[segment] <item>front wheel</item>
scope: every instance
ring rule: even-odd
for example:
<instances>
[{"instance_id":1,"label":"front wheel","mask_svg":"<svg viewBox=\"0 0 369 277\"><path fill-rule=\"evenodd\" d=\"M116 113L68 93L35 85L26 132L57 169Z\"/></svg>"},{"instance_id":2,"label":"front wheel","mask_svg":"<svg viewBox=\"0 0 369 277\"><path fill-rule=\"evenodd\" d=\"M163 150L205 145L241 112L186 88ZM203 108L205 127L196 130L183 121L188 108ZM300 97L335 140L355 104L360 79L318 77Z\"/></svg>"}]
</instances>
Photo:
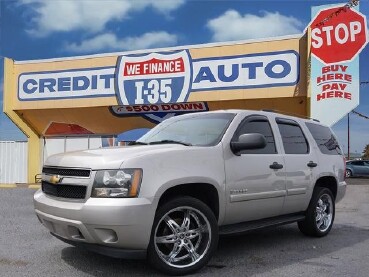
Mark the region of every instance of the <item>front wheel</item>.
<instances>
[{"instance_id":1,"label":"front wheel","mask_svg":"<svg viewBox=\"0 0 369 277\"><path fill-rule=\"evenodd\" d=\"M148 257L149 261L154 267L167 274L174 275L182 275L191 273L205 266L211 257L217 246L218 240L218 227L216 219L210 208L202 202L197 199L190 197L179 197L171 200L159 208L156 214L152 230L150 242L148 249Z\"/></svg>"},{"instance_id":2,"label":"front wheel","mask_svg":"<svg viewBox=\"0 0 369 277\"><path fill-rule=\"evenodd\" d=\"M334 198L331 191L329 189L321 187L315 187L309 206L306 213L306 217L304 221L298 222L298 226L301 232L306 235L310 236L321 237L327 235L330 231L332 227L335 215L335 205Z\"/></svg>"}]
</instances>

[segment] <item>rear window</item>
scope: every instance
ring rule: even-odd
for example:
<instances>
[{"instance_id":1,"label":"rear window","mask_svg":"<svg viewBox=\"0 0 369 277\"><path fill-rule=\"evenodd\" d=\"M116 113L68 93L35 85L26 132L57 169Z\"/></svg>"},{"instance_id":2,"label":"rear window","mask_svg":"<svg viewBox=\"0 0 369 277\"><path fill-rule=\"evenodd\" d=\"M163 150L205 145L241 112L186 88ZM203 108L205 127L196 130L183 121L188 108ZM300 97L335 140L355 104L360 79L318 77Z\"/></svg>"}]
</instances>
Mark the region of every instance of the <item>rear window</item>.
<instances>
[{"instance_id":1,"label":"rear window","mask_svg":"<svg viewBox=\"0 0 369 277\"><path fill-rule=\"evenodd\" d=\"M315 140L320 150L323 154L334 155L342 155L342 152L338 143L335 137L331 131L330 128L316 124L312 123L306 123L307 128L308 128Z\"/></svg>"}]
</instances>

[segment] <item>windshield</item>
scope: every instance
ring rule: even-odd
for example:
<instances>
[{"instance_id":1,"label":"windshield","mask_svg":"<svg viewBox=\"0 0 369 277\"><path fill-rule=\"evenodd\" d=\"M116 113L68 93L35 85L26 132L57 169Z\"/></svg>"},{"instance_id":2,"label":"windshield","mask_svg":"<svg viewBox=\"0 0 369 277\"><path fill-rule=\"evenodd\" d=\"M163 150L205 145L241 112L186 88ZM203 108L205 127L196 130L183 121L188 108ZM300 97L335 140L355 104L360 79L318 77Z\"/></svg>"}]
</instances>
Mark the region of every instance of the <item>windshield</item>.
<instances>
[{"instance_id":1,"label":"windshield","mask_svg":"<svg viewBox=\"0 0 369 277\"><path fill-rule=\"evenodd\" d=\"M207 113L205 114L196 114L190 117L174 117L161 123L151 130L137 141L138 143L153 144L160 142L167 143L179 142L186 145L209 146L216 145L221 139L227 128L236 114L230 113Z\"/></svg>"}]
</instances>

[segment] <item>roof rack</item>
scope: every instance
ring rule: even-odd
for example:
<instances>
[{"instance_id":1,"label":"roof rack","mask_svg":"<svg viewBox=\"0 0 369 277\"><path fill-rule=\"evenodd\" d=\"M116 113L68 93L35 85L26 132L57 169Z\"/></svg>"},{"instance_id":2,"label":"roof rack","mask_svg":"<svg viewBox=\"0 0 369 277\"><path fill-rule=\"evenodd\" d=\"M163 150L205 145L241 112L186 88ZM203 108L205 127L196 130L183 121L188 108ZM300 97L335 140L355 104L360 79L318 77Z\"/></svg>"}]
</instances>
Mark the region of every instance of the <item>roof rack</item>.
<instances>
[{"instance_id":1,"label":"roof rack","mask_svg":"<svg viewBox=\"0 0 369 277\"><path fill-rule=\"evenodd\" d=\"M260 111L269 112L278 113L286 115L293 116L306 119L312 120L316 122L321 122L317 119L311 118L312 117L302 116L302 115L289 112L277 110L269 109L263 109Z\"/></svg>"}]
</instances>

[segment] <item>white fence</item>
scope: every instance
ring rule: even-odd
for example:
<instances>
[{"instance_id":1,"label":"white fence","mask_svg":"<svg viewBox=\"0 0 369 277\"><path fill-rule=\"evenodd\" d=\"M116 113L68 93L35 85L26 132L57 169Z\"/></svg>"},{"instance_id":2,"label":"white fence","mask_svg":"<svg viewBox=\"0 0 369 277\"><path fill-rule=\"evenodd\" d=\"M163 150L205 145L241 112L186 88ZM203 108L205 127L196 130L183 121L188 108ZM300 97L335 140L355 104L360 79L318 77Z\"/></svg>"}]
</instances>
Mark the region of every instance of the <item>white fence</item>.
<instances>
[{"instance_id":1,"label":"white fence","mask_svg":"<svg viewBox=\"0 0 369 277\"><path fill-rule=\"evenodd\" d=\"M27 142L4 141L0 141L0 184L27 183L27 178L28 146ZM64 137L46 138L45 140L41 140L40 143L43 143L43 155L42 164L44 163L48 156L59 153L63 153L68 151L92 149L107 146L109 146L104 144L108 144L115 145L116 139L112 136L103 138L101 137L86 137Z\"/></svg>"},{"instance_id":2,"label":"white fence","mask_svg":"<svg viewBox=\"0 0 369 277\"><path fill-rule=\"evenodd\" d=\"M0 141L0 183L27 183L27 142L2 141Z\"/></svg>"},{"instance_id":3,"label":"white fence","mask_svg":"<svg viewBox=\"0 0 369 277\"><path fill-rule=\"evenodd\" d=\"M102 147L102 141L101 137L84 137L58 137L46 138L43 142L43 151L44 155L43 164L48 157L55 154L67 152L71 151L82 150L93 149Z\"/></svg>"}]
</instances>

